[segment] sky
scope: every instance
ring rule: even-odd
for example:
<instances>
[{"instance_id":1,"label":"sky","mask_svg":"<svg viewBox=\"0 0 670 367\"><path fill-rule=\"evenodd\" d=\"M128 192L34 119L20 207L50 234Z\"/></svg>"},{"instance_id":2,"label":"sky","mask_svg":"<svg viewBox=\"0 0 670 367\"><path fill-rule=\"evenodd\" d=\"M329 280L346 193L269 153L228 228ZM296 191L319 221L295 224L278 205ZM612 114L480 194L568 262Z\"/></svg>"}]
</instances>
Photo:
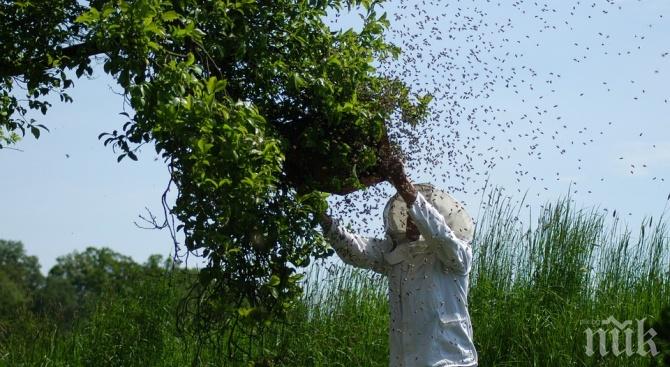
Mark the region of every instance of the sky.
<instances>
[{"instance_id":1,"label":"sky","mask_svg":"<svg viewBox=\"0 0 670 367\"><path fill-rule=\"evenodd\" d=\"M97 138L100 133L121 127L124 121L119 112L123 111L123 98L113 92L116 87L111 79L102 73L97 79L76 81L76 86L70 93L75 102L71 104L54 103L52 109L40 120L50 129L37 140L27 137L14 147L21 150L0 150L0 165L3 169L0 187L4 209L0 215L0 239L23 241L27 253L39 257L43 271L48 271L58 257L75 250L83 250L89 246L107 246L118 252L130 255L137 261L145 261L150 254L168 255L171 251L169 234L163 231L140 229L134 224L141 221L138 216L146 213L145 207L159 214L161 207L161 196L169 177L166 167L161 160L154 161L156 155L152 148L143 148L138 161L124 160L117 164L116 156L110 147L105 147Z\"/></svg>"},{"instance_id":2,"label":"sky","mask_svg":"<svg viewBox=\"0 0 670 367\"><path fill-rule=\"evenodd\" d=\"M484 185L499 186L515 200L525 196L529 211L568 193L578 206L610 211L617 209L634 228L644 216L663 213L670 190L670 125L666 119L670 114L670 44L666 43L670 28L670 1L611 0L591 2L402 1L385 5L393 26L388 38L404 48L407 59L394 66L394 73L418 89L436 94L431 119L417 135L435 137L406 148L415 151L415 164L408 174L415 182L433 182L465 202L475 217ZM168 180L168 171L151 146L142 147L138 162L127 160L117 163L116 154L96 137L124 125L123 100L113 79L99 71L94 78L75 81L72 104L55 103L47 115L36 117L51 130L37 140L28 136L10 150L0 150L0 198L4 210L0 211L0 239L23 241L28 254L38 256L45 273L55 262L57 257L90 246L107 246L142 263L151 254L167 255L174 251L169 232L137 228L138 217L150 211L161 214L161 197ZM331 18L335 27L356 26L355 17ZM365 233L380 229L379 211L371 212L371 228L359 228ZM393 190L386 184L373 199L382 202ZM352 195L346 199L363 200L363 195ZM335 207L342 198L332 198Z\"/></svg>"}]
</instances>

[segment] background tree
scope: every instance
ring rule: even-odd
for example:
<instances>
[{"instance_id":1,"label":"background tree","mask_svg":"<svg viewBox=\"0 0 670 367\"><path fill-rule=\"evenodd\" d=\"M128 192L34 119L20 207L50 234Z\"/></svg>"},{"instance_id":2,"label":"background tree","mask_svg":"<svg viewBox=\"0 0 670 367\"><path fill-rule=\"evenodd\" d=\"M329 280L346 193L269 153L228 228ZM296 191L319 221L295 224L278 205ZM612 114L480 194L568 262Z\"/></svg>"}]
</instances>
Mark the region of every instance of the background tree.
<instances>
[{"instance_id":1,"label":"background tree","mask_svg":"<svg viewBox=\"0 0 670 367\"><path fill-rule=\"evenodd\" d=\"M130 257L119 254L107 248L96 248L90 247L81 253L76 251L58 258L56 263L49 272L41 287L32 293L32 308L35 314L53 321L60 327L67 329L71 328L77 319L85 319L92 311L104 294L110 294L121 295L129 292L144 273L155 272L149 268L145 268L133 261Z\"/></svg>"},{"instance_id":2,"label":"background tree","mask_svg":"<svg viewBox=\"0 0 670 367\"><path fill-rule=\"evenodd\" d=\"M121 294L125 288L132 286L134 280L140 277L141 265L137 264L129 257L115 252L108 248L101 248L89 247L83 252L75 252L58 258L49 272L47 285L53 285L66 284L74 289L76 299L78 304L85 304L88 298L97 298L105 291L112 291Z\"/></svg>"},{"instance_id":3,"label":"background tree","mask_svg":"<svg viewBox=\"0 0 670 367\"><path fill-rule=\"evenodd\" d=\"M40 266L37 257L33 256L28 256L25 252L24 245L20 242L14 241L0 240L0 293L3 295L0 299L0 316L11 318L20 308L27 308L31 307L34 293L43 285L44 278L40 272Z\"/></svg>"},{"instance_id":4,"label":"background tree","mask_svg":"<svg viewBox=\"0 0 670 367\"><path fill-rule=\"evenodd\" d=\"M72 326L77 317L81 317L85 316L85 304L79 302L76 289L74 285L66 279L59 277L46 276L44 287L35 294L34 310L37 315L42 316L52 321L60 327L68 329Z\"/></svg>"},{"instance_id":5,"label":"background tree","mask_svg":"<svg viewBox=\"0 0 670 367\"><path fill-rule=\"evenodd\" d=\"M25 320L23 316L32 310L36 292L43 286L44 279L41 273L38 259L34 256L28 256L21 242L14 241L0 240L0 342L13 330L22 327Z\"/></svg>"},{"instance_id":6,"label":"background tree","mask_svg":"<svg viewBox=\"0 0 670 367\"><path fill-rule=\"evenodd\" d=\"M30 108L46 113L50 105L44 98L50 93L59 95L62 101L71 101L65 90L75 85L68 70L74 70L77 77L93 75L92 58L101 61L104 71L116 78L132 111L121 113L129 120L121 129L99 136L122 152L117 159L137 159L135 152L142 144L151 143L168 165L179 194L169 212L182 223L170 230L183 231L187 250L199 250L210 262L201 272L196 304L199 314L216 314L217 318L200 324L207 327L217 320L230 327L242 315L264 320L270 315L281 315L300 291L296 268L307 265L310 258L331 255L318 230L314 213L325 209L327 193L348 193L379 182L385 177L379 166L379 147L386 139L388 121L399 120L412 125L423 120L430 96L414 96L401 81L380 76L373 65L376 61L399 55L399 49L384 41L383 33L389 22L376 12L377 0L225 1L174 0L118 0L30 2L1 0L0 12L5 20L0 27L0 124L5 136L30 131L36 138L45 127L27 116ZM332 31L324 21L328 11L339 12L345 8L360 7L363 15L362 30Z\"/></svg>"}]
</instances>

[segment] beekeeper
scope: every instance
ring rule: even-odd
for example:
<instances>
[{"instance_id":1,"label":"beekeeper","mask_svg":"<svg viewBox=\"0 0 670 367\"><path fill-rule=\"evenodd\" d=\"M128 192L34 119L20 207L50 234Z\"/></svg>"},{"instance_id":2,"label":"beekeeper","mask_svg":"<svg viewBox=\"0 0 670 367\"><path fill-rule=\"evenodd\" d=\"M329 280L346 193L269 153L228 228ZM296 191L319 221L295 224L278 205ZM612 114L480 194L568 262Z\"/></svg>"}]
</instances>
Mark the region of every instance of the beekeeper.
<instances>
[{"instance_id":1,"label":"beekeeper","mask_svg":"<svg viewBox=\"0 0 670 367\"><path fill-rule=\"evenodd\" d=\"M417 367L476 366L478 362L477 354L473 343L473 332L467 304L470 271L472 264L472 250L471 245L474 229L473 221L462 205L445 192L438 189L429 184L412 185L405 173L400 160L391 165L388 180L397 189L397 194L390 199L384 210L384 223L387 236L383 239L366 238L350 232L336 220L324 213L322 219L324 230L336 252L345 263L358 267L372 270L387 276L389 285L390 317L389 342L391 367Z\"/></svg>"}]
</instances>

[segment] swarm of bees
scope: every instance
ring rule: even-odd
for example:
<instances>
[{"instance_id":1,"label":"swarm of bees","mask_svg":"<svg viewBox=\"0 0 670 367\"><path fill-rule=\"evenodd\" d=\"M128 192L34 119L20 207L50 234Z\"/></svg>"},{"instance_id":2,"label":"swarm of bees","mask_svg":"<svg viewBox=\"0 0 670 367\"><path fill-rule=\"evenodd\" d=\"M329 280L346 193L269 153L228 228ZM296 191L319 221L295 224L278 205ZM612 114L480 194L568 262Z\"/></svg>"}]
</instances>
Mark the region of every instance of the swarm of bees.
<instances>
[{"instance_id":1,"label":"swarm of bees","mask_svg":"<svg viewBox=\"0 0 670 367\"><path fill-rule=\"evenodd\" d=\"M434 97L428 121L415 128L389 120L390 137L405 152L407 171L414 182L430 182L473 205L497 177L490 177L497 167L505 166L505 174L513 176L514 190L520 192L531 185L539 185L539 191L549 191L552 184L563 179L557 167L550 175L536 168L571 165L583 174L592 174L581 169L591 158L586 149L606 145L609 137L622 134L620 127L631 127L638 130L627 135L643 139L644 121L628 121L619 111L646 103L660 109L667 105L670 93L657 86L644 86L651 80L666 87L669 80L661 81L670 61L670 45L665 42L670 26L664 14L670 7L659 1L647 1L593 0L589 1L415 0L390 1L384 8L391 23L387 39L403 49L399 60L383 60L376 65L382 75L403 80L421 94L429 93ZM382 184L341 197L333 196L330 201L334 215L348 218L354 228L364 233L377 235L381 233L381 210L394 191L389 184ZM626 173L634 175L647 167L647 163L623 156L626 151L611 151L626 163ZM581 188L575 181L570 190L592 193L592 188ZM643 65L644 70L633 70L632 65ZM663 182L665 178L656 176L649 180ZM649 143L648 149L652 153L656 146ZM648 76L648 80L635 80L641 76Z\"/></svg>"}]
</instances>

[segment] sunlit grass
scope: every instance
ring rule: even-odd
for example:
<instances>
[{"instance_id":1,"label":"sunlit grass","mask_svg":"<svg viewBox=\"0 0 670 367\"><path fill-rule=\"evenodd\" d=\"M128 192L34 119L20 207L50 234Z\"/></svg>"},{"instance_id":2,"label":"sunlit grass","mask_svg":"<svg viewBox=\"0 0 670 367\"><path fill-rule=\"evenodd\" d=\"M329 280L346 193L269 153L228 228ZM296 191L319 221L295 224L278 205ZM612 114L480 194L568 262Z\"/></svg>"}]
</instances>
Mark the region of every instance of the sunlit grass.
<instances>
[{"instance_id":1,"label":"sunlit grass","mask_svg":"<svg viewBox=\"0 0 670 367\"><path fill-rule=\"evenodd\" d=\"M568 366L572 365L643 366L652 362L649 356L616 357L611 353L605 357L587 357L585 328L597 329L594 323L612 316L621 321L657 317L662 307L670 304L670 270L667 226L662 218L653 223L651 219L644 221L634 241L632 231L624 227L618 217L611 218L593 210L577 210L569 199L563 199L543 209L536 220L525 220L529 225L525 228L518 219L519 213L501 196L491 195L489 203L491 208L480 217L475 265L470 302L476 341L482 365L528 365Z\"/></svg>"}]
</instances>

